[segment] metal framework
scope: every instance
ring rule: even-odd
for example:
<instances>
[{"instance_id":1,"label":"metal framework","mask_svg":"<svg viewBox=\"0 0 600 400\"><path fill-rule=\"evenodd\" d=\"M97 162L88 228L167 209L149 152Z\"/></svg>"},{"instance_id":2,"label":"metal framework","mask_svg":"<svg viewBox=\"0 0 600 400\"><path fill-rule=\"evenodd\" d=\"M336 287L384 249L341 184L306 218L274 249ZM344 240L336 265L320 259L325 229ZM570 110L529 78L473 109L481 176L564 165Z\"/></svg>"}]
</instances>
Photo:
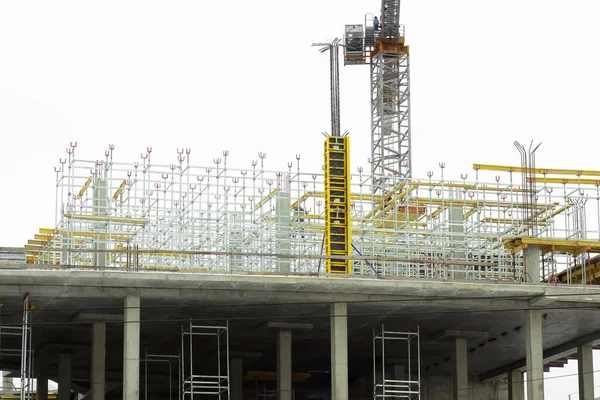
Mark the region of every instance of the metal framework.
<instances>
[{"instance_id":1,"label":"metal framework","mask_svg":"<svg viewBox=\"0 0 600 400\"><path fill-rule=\"evenodd\" d=\"M30 313L35 308L36 302L29 297L29 293L26 293L23 298L23 315L21 337L21 371L20 400L32 400L34 391L33 384L33 353L32 349L31 320Z\"/></svg>"},{"instance_id":2,"label":"metal framework","mask_svg":"<svg viewBox=\"0 0 600 400\"><path fill-rule=\"evenodd\" d=\"M349 220L350 230L346 232L352 251L347 257L325 253L326 219L339 205L326 203L326 174L303 171L300 156L281 170L268 170L264 152L246 168L232 168L228 151L208 165L196 166L190 161L190 150L179 150L176 163L163 165L152 162L149 151L134 162L116 162L111 150L103 161L76 160L72 146L69 155L56 174L56 227L42 228L26 246L27 262L42 266L57 265L72 268L124 268L132 270L169 270L235 273L260 272L325 273L326 260L334 258L349 260L352 274L438 279L521 279L523 262L518 240L534 222L538 228L535 237L544 241L544 279L551 279L576 264L588 271L600 250L600 171L581 171L542 169L536 171L536 204L525 201L531 189L521 187L521 168L474 164L474 179L463 173L458 181L444 177L444 163L424 179L403 179L398 176L386 177L388 190L382 193L372 193L371 186L376 177L360 168L348 178ZM566 275L565 282L577 282L579 278ZM555 240L564 240L571 244L555 244Z\"/></svg>"},{"instance_id":3,"label":"metal framework","mask_svg":"<svg viewBox=\"0 0 600 400\"><path fill-rule=\"evenodd\" d=\"M20 363L20 377L19 398L22 400L30 400L34 399L33 359L31 325L31 318L30 313L36 307L36 302L30 299L29 293L25 293L22 304L23 306L22 323L20 326L12 325L5 325L2 320L0 315L0 359L7 357L13 357L19 359ZM0 311L4 303L2 299L0 299Z\"/></svg>"},{"instance_id":4,"label":"metal framework","mask_svg":"<svg viewBox=\"0 0 600 400\"><path fill-rule=\"evenodd\" d=\"M182 391L183 399L195 400L197 398L204 398L229 399L230 393L229 366L229 322L221 326L214 326L194 325L190 322L189 328L182 329L182 356L181 360L182 370ZM205 351L209 345L217 347L210 359L199 359L198 348Z\"/></svg>"},{"instance_id":5,"label":"metal framework","mask_svg":"<svg viewBox=\"0 0 600 400\"><path fill-rule=\"evenodd\" d=\"M374 178L372 190L375 194L387 191L395 176L405 179L412 178L411 155L410 95L410 75L409 48L405 44L405 28L400 23L400 0L381 0L380 27L374 25L374 15L365 14L364 36L362 25L346 25L344 41L345 45L344 59L345 65L370 64L371 120L371 171Z\"/></svg>"},{"instance_id":6,"label":"metal framework","mask_svg":"<svg viewBox=\"0 0 600 400\"><path fill-rule=\"evenodd\" d=\"M419 330L415 332L402 332L386 331L383 325L380 332L373 332L373 399L420 399L421 385L420 343ZM389 369L391 364L395 364L398 368Z\"/></svg>"},{"instance_id":7,"label":"metal framework","mask_svg":"<svg viewBox=\"0 0 600 400\"><path fill-rule=\"evenodd\" d=\"M380 39L376 39L376 48L373 53L370 66L371 70L371 168L373 175L383 179L374 182L374 191L385 191L389 186L388 177L410 178L412 174L411 169L411 147L409 62L408 47L403 46L404 37L400 41L392 44L386 43Z\"/></svg>"},{"instance_id":8,"label":"metal framework","mask_svg":"<svg viewBox=\"0 0 600 400\"><path fill-rule=\"evenodd\" d=\"M173 387L172 383L173 377L173 371L176 367L177 373L177 382L176 399L180 400L182 395L182 370L181 355L148 354L147 349L143 360L144 366L144 399L148 400L149 396L148 382L149 384L148 376L149 364L167 365L168 369L168 374L169 380L168 384L169 392L168 400L173 400ZM153 396L149 397L153 399Z\"/></svg>"}]
</instances>

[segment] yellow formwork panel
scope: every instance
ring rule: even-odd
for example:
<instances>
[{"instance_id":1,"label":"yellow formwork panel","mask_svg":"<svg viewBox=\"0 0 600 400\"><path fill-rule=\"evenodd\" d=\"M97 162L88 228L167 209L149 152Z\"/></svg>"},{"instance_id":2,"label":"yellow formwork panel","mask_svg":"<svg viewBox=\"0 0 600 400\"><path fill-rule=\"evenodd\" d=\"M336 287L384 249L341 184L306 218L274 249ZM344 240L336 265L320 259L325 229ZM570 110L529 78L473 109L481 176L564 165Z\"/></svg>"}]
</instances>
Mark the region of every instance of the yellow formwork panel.
<instances>
[{"instance_id":1,"label":"yellow formwork panel","mask_svg":"<svg viewBox=\"0 0 600 400\"><path fill-rule=\"evenodd\" d=\"M329 256L350 256L352 251L351 240L351 223L350 214L351 208L349 161L349 137L328 136L325 142L325 241L325 254ZM330 258L326 259L326 273L339 273L348 274L352 273L352 262L346 258L341 259Z\"/></svg>"}]
</instances>

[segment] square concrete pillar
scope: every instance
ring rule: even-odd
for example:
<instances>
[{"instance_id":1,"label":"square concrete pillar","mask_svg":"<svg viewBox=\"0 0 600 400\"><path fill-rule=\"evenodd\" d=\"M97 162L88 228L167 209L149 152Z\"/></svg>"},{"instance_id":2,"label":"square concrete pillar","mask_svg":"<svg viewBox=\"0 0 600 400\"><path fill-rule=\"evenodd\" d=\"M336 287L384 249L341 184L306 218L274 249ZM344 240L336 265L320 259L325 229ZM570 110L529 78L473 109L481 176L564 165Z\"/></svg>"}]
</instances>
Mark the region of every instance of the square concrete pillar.
<instances>
[{"instance_id":1,"label":"square concrete pillar","mask_svg":"<svg viewBox=\"0 0 600 400\"><path fill-rule=\"evenodd\" d=\"M126 296L124 303L124 337L123 370L123 400L139 400L140 346L140 296Z\"/></svg>"},{"instance_id":2,"label":"square concrete pillar","mask_svg":"<svg viewBox=\"0 0 600 400\"><path fill-rule=\"evenodd\" d=\"M290 209L291 205L290 194L288 190L281 190L277 192L276 203L276 235L277 239L276 244L276 250L277 254L291 254L291 243L290 239L291 235L291 214ZM277 258L277 272L290 272L291 264L289 258Z\"/></svg>"},{"instance_id":3,"label":"square concrete pillar","mask_svg":"<svg viewBox=\"0 0 600 400\"><path fill-rule=\"evenodd\" d=\"M71 371L72 365L71 358L71 354L65 353L61 353L59 356L59 366L58 389L58 400L71 400Z\"/></svg>"},{"instance_id":4,"label":"square concrete pillar","mask_svg":"<svg viewBox=\"0 0 600 400\"><path fill-rule=\"evenodd\" d=\"M508 400L524 400L525 385L524 378L524 373L518 370L514 370L508 373Z\"/></svg>"},{"instance_id":5,"label":"square concrete pillar","mask_svg":"<svg viewBox=\"0 0 600 400\"><path fill-rule=\"evenodd\" d=\"M103 323L94 323L92 326L92 354L91 377L91 384L92 400L104 400L105 390L105 354L106 332L106 325Z\"/></svg>"},{"instance_id":6,"label":"square concrete pillar","mask_svg":"<svg viewBox=\"0 0 600 400\"><path fill-rule=\"evenodd\" d=\"M527 400L544 400L543 363L542 328L542 312L537 310L527 310L525 314L526 353L527 383Z\"/></svg>"},{"instance_id":7,"label":"square concrete pillar","mask_svg":"<svg viewBox=\"0 0 600 400\"><path fill-rule=\"evenodd\" d=\"M36 379L36 400L48 400L48 378L43 376L41 376Z\"/></svg>"},{"instance_id":8,"label":"square concrete pillar","mask_svg":"<svg viewBox=\"0 0 600 400\"><path fill-rule=\"evenodd\" d=\"M524 249L524 263L525 281L533 283L541 283L542 276L541 275L541 255L539 247L530 245Z\"/></svg>"},{"instance_id":9,"label":"square concrete pillar","mask_svg":"<svg viewBox=\"0 0 600 400\"><path fill-rule=\"evenodd\" d=\"M453 351L455 366L454 364L453 383L453 400L468 400L468 352L467 339L463 338L456 338Z\"/></svg>"},{"instance_id":10,"label":"square concrete pillar","mask_svg":"<svg viewBox=\"0 0 600 400\"><path fill-rule=\"evenodd\" d=\"M230 389L231 391L230 396L230 400L242 400L243 392L243 360L240 358L232 358L230 362Z\"/></svg>"},{"instance_id":11,"label":"square concrete pillar","mask_svg":"<svg viewBox=\"0 0 600 400\"><path fill-rule=\"evenodd\" d=\"M292 332L288 330L282 330L278 332L277 370L278 399L283 400L292 400Z\"/></svg>"},{"instance_id":12,"label":"square concrete pillar","mask_svg":"<svg viewBox=\"0 0 600 400\"><path fill-rule=\"evenodd\" d=\"M332 400L348 399L348 350L347 327L347 303L335 303L331 305L331 362L331 372Z\"/></svg>"},{"instance_id":13,"label":"square concrete pillar","mask_svg":"<svg viewBox=\"0 0 600 400\"><path fill-rule=\"evenodd\" d=\"M578 369L579 391L579 400L594 400L594 396L593 357L593 349L592 345L582 345L578 347Z\"/></svg>"}]
</instances>

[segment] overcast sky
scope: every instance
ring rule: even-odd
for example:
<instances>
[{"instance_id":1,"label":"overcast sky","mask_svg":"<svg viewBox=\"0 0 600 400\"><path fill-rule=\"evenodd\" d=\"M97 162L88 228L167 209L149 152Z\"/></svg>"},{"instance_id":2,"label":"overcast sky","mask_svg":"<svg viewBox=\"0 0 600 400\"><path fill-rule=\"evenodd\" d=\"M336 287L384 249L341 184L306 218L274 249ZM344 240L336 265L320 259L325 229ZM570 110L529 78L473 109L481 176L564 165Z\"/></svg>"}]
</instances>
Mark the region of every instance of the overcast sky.
<instances>
[{"instance_id":1,"label":"overcast sky","mask_svg":"<svg viewBox=\"0 0 600 400\"><path fill-rule=\"evenodd\" d=\"M54 168L70 141L78 141L78 157L93 160L101 158L109 143L116 144L115 159L132 163L148 145L153 145L155 161L174 162L176 147L191 147L193 164L206 165L228 148L231 165L245 168L260 150L267 153L267 168L278 169L300 152L305 170L319 171L322 160L322 131L329 130L328 57L309 45L342 36L344 24L362 23L365 12L377 13L380 7L377 0L342 0L286 2L272 0L184 1L33 1L1 0L0 5L0 133L2 140L0 170L2 222L0 246L23 246L39 228L54 225ZM450 179L471 171L472 163L520 164L513 140L528 143L531 139L544 142L537 154L537 166L589 169L600 169L597 161L600 99L599 47L600 39L600 3L594 0L403 0L401 15L411 53L413 174L419 178L445 160ZM341 67L342 130L350 131L352 142L352 168L367 164L370 142L369 85L368 66Z\"/></svg>"}]
</instances>

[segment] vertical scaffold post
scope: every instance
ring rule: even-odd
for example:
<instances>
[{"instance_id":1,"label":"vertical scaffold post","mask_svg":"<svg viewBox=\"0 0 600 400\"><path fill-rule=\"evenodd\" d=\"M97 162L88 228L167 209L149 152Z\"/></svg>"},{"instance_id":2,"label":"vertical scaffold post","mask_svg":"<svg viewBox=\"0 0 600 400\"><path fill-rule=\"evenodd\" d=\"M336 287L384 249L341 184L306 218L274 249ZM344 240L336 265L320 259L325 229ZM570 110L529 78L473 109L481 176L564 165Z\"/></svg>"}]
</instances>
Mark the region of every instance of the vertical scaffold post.
<instances>
[{"instance_id":1,"label":"vertical scaffold post","mask_svg":"<svg viewBox=\"0 0 600 400\"><path fill-rule=\"evenodd\" d=\"M23 301L23 310L22 333L21 337L22 341L21 346L21 379L20 400L29 400L33 399L33 379L32 372L33 358L30 321L30 312L35 308L36 304L35 300L30 300L29 292L24 294Z\"/></svg>"},{"instance_id":2,"label":"vertical scaffold post","mask_svg":"<svg viewBox=\"0 0 600 400\"><path fill-rule=\"evenodd\" d=\"M325 247L327 256L351 256L351 236L349 170L349 137L328 136L325 142ZM341 273L348 274L352 273L352 261L346 258L327 258L326 263L326 273Z\"/></svg>"}]
</instances>

